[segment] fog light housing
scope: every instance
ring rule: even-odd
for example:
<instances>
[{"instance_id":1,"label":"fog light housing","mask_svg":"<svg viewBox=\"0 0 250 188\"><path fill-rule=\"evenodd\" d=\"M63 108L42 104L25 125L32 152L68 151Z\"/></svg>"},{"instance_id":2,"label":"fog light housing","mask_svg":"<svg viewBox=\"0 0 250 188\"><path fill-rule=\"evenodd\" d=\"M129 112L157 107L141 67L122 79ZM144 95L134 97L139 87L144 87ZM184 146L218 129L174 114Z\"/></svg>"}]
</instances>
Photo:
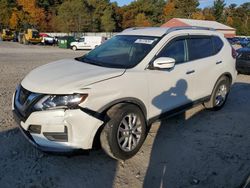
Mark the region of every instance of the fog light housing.
<instances>
[{"instance_id":1,"label":"fog light housing","mask_svg":"<svg viewBox=\"0 0 250 188\"><path fill-rule=\"evenodd\" d=\"M40 134L41 132L41 125L30 125L28 129L29 132L35 134Z\"/></svg>"},{"instance_id":2,"label":"fog light housing","mask_svg":"<svg viewBox=\"0 0 250 188\"><path fill-rule=\"evenodd\" d=\"M64 128L64 132L44 132L43 134L47 139L51 141L62 142L68 142L68 131L66 125Z\"/></svg>"}]
</instances>

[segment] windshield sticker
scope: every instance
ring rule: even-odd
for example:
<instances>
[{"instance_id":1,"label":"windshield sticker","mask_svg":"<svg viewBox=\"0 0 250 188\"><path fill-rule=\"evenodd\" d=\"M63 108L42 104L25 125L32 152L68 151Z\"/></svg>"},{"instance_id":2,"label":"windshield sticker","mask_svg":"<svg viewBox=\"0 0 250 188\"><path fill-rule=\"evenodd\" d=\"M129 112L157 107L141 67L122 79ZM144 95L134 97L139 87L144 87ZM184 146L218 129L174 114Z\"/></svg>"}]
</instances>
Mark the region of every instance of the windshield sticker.
<instances>
[{"instance_id":1,"label":"windshield sticker","mask_svg":"<svg viewBox=\"0 0 250 188\"><path fill-rule=\"evenodd\" d=\"M153 43L155 40L139 39L138 38L135 42L135 43L142 44L149 44L149 45L153 44Z\"/></svg>"}]
</instances>

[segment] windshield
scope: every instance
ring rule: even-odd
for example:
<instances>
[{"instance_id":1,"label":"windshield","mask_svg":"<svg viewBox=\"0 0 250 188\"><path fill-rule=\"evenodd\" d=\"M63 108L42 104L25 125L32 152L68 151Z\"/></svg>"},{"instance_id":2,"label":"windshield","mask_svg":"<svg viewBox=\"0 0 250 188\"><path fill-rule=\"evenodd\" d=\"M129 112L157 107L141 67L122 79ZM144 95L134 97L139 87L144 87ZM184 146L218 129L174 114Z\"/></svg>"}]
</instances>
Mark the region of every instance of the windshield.
<instances>
[{"instance_id":1,"label":"windshield","mask_svg":"<svg viewBox=\"0 0 250 188\"><path fill-rule=\"evenodd\" d=\"M131 68L137 65L152 49L156 45L159 40L159 37L139 36L119 35L112 38L82 57L76 59L76 60L100 66L115 68Z\"/></svg>"},{"instance_id":2,"label":"windshield","mask_svg":"<svg viewBox=\"0 0 250 188\"><path fill-rule=\"evenodd\" d=\"M39 32L37 31L32 31L32 38L39 38Z\"/></svg>"}]
</instances>

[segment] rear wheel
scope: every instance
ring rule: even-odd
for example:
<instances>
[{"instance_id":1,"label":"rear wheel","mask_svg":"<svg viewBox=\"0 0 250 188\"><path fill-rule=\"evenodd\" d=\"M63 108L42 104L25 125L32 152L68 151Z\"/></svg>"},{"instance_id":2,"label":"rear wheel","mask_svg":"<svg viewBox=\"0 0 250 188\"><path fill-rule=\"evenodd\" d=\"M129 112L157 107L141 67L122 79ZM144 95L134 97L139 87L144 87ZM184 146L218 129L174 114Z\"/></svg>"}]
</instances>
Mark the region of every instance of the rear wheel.
<instances>
[{"instance_id":1,"label":"rear wheel","mask_svg":"<svg viewBox=\"0 0 250 188\"><path fill-rule=\"evenodd\" d=\"M141 110L137 106L130 104L120 104L111 108L107 113L107 118L108 120L104 128L101 133L100 139L101 141L101 145L103 149L107 154L113 158L118 159L125 160L130 158L138 152L142 145L145 139L146 135L146 124L144 116Z\"/></svg>"},{"instance_id":2,"label":"rear wheel","mask_svg":"<svg viewBox=\"0 0 250 188\"><path fill-rule=\"evenodd\" d=\"M214 89L210 99L209 101L204 103L204 106L208 109L215 110L219 110L223 107L226 102L230 89L230 81L227 76L222 76L217 82Z\"/></svg>"}]
</instances>

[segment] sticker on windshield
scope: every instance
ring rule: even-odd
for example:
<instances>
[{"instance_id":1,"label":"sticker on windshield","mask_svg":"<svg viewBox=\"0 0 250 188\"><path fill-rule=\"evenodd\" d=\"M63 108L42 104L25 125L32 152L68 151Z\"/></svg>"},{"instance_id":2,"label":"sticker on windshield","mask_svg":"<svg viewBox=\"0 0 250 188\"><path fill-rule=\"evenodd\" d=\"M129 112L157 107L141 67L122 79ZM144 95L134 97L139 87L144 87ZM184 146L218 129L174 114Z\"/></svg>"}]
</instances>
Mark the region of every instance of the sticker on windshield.
<instances>
[{"instance_id":1,"label":"sticker on windshield","mask_svg":"<svg viewBox=\"0 0 250 188\"><path fill-rule=\"evenodd\" d=\"M149 44L149 45L153 44L154 40L141 39L137 39L135 42L135 43L142 44Z\"/></svg>"}]
</instances>

